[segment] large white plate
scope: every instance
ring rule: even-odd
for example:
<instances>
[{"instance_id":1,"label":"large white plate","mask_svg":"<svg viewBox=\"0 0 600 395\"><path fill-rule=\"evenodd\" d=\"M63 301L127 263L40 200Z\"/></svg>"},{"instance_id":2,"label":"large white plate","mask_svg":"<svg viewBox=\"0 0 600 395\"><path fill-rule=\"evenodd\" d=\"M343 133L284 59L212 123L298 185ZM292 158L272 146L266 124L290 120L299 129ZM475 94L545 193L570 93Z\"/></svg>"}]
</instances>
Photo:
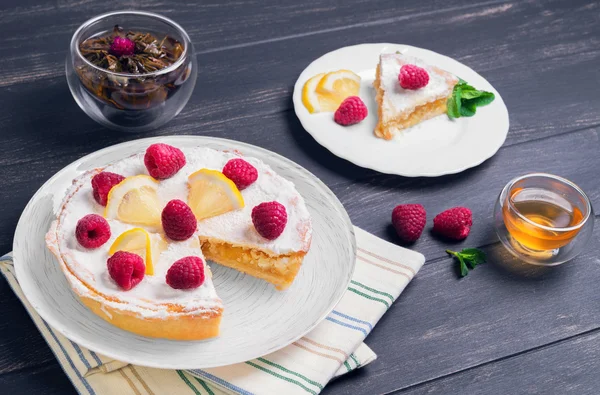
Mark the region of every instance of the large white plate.
<instances>
[{"instance_id":1,"label":"large white plate","mask_svg":"<svg viewBox=\"0 0 600 395\"><path fill-rule=\"evenodd\" d=\"M509 128L508 111L501 97L488 81L468 67L455 60L431 51L406 45L380 43L376 44L364 44L346 47L330 52L314 61L301 73L294 87L293 100L296 114L305 129L315 140L334 154L359 166L385 173L414 177L419 176L437 176L456 173L477 165L494 155L504 142ZM386 141L374 136L373 131L377 121L377 106L373 84L380 53L393 53L397 51L417 57L454 74L480 89L495 92L496 100L486 107L478 108L475 117L450 120L445 114L417 125L391 141ZM334 122L332 113L310 114L302 103L301 94L304 83L315 74L348 68L362 77L360 96L367 105L369 113L367 118L359 124L348 127L342 127Z\"/></svg>"},{"instance_id":2,"label":"large white plate","mask_svg":"<svg viewBox=\"0 0 600 395\"><path fill-rule=\"evenodd\" d=\"M312 174L293 162L269 151L250 145L223 139L187 136L176 136L138 140L110 147L87 156L64 168L43 185L26 207L18 223L13 246L17 277L26 297L43 319L69 339L94 351L119 360L135 364L170 369L205 368L238 363L270 353L288 345L308 332L330 313L344 293L353 273L355 261L355 240L352 225L343 207L330 190ZM53 212L69 183L82 172L144 150L150 144L158 141L175 145L206 146L217 149L236 149L248 156L260 158L282 176L293 182L306 201L313 220L313 238L311 248L293 285L287 291L277 291L270 284L216 264L211 264L215 286L225 305L220 337L210 340L192 342L145 338L116 328L89 311L72 292L56 260L45 246L44 236L54 218Z\"/></svg>"}]
</instances>

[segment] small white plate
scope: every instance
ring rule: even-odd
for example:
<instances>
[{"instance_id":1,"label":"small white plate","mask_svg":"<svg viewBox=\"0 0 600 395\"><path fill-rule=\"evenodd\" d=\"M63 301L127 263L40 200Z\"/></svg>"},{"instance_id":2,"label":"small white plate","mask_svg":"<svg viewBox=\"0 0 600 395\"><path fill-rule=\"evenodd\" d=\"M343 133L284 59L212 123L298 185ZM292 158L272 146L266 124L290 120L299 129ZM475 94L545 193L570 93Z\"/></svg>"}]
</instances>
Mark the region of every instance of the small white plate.
<instances>
[{"instance_id":1,"label":"small white plate","mask_svg":"<svg viewBox=\"0 0 600 395\"><path fill-rule=\"evenodd\" d=\"M314 61L301 73L294 87L293 100L296 114L306 131L312 135L316 141L334 154L359 166L386 173L411 177L422 176L438 176L460 172L478 165L495 154L505 141L509 128L508 111L501 97L488 81L468 67L453 59L425 49L397 44L378 43L349 46L328 53ZM377 105L372 84L375 78L375 70L381 53L393 53L397 51L420 58L431 64L455 74L478 89L494 92L497 98L489 106L478 108L475 117L450 120L445 114L414 126L390 141L377 138L373 133L377 120ZM307 80L318 73L334 71L341 69L349 69L362 77L360 96L368 107L369 115L360 123L346 128L333 122L333 113L310 114L302 103L302 87Z\"/></svg>"},{"instance_id":2,"label":"small white plate","mask_svg":"<svg viewBox=\"0 0 600 395\"><path fill-rule=\"evenodd\" d=\"M72 341L111 358L134 364L169 369L187 369L217 367L246 361L270 353L288 345L306 334L328 315L342 297L352 276L355 263L355 238L349 217L333 193L316 177L295 163L274 153L251 145L223 139L189 136L174 136L139 140L117 145L101 150L76 161L59 172L43 185L29 202L18 223L13 246L17 278L27 299L45 321ZM259 158L273 168L277 173L293 182L305 200L313 221L313 236L311 248L293 285L287 291L276 291L272 285L230 269L212 263L213 282L225 306L220 337L204 341L175 341L142 337L122 330L106 322L88 310L72 292L55 258L45 247L44 237L67 187L75 177L87 170L101 166L143 150L154 141L181 146L205 146L216 149L237 149L247 156Z\"/></svg>"}]
</instances>

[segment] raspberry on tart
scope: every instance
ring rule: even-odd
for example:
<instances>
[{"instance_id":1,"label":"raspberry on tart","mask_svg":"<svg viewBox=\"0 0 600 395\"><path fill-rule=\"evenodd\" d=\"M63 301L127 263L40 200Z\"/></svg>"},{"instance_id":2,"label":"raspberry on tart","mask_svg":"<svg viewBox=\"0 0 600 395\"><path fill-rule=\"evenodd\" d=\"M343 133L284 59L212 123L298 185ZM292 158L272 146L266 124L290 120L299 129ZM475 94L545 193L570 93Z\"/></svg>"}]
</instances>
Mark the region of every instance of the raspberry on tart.
<instances>
[{"instance_id":1,"label":"raspberry on tart","mask_svg":"<svg viewBox=\"0 0 600 395\"><path fill-rule=\"evenodd\" d=\"M76 228L76 238L80 245L86 248L93 249L100 247L108 241L111 235L110 225L108 223L104 218L96 214L89 214L78 220Z\"/></svg>"},{"instance_id":2,"label":"raspberry on tart","mask_svg":"<svg viewBox=\"0 0 600 395\"><path fill-rule=\"evenodd\" d=\"M186 163L186 157L180 149L163 143L157 143L149 146L146 151L144 159L144 163L150 175L157 179L166 179L171 177L177 173Z\"/></svg>"},{"instance_id":3,"label":"raspberry on tart","mask_svg":"<svg viewBox=\"0 0 600 395\"><path fill-rule=\"evenodd\" d=\"M266 202L260 204L253 208L252 213L252 221L258 233L263 237L269 240L274 240L282 234L287 224L287 212L284 206L276 201Z\"/></svg>"},{"instance_id":4,"label":"raspberry on tart","mask_svg":"<svg viewBox=\"0 0 600 395\"><path fill-rule=\"evenodd\" d=\"M111 189L116 185L123 181L126 178L121 175L114 173L104 171L97 174L93 177L91 181L93 192L93 196L96 201L102 206L106 206L107 202L108 195Z\"/></svg>"},{"instance_id":5,"label":"raspberry on tart","mask_svg":"<svg viewBox=\"0 0 600 395\"><path fill-rule=\"evenodd\" d=\"M189 206L184 202L178 199L175 199L168 202L162 212L161 219L164 232L170 239L180 241L190 238L196 230L197 224L197 220Z\"/></svg>"},{"instance_id":6,"label":"raspberry on tart","mask_svg":"<svg viewBox=\"0 0 600 395\"><path fill-rule=\"evenodd\" d=\"M194 256L189 256L180 259L173 263L173 264L169 269L166 276L166 281L169 286L175 289L191 289L200 287L205 279L204 264L201 258Z\"/></svg>"},{"instance_id":7,"label":"raspberry on tart","mask_svg":"<svg viewBox=\"0 0 600 395\"><path fill-rule=\"evenodd\" d=\"M255 167L246 161L240 158L236 158L228 161L224 167L222 173L228 178L234 182L234 183L240 191L245 189L256 181L258 177L258 173Z\"/></svg>"},{"instance_id":8,"label":"raspberry on tart","mask_svg":"<svg viewBox=\"0 0 600 395\"><path fill-rule=\"evenodd\" d=\"M145 266L142 258L136 254L124 251L118 251L108 259L107 266L110 276L122 290L128 291L140 283L145 275Z\"/></svg>"}]
</instances>

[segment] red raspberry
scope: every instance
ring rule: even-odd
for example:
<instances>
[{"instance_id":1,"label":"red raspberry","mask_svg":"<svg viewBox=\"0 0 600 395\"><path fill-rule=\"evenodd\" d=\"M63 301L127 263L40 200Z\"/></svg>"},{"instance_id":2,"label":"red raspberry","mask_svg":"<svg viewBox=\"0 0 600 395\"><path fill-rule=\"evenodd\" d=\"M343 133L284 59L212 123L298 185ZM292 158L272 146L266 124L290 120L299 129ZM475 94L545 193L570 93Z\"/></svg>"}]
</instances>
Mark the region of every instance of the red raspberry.
<instances>
[{"instance_id":1,"label":"red raspberry","mask_svg":"<svg viewBox=\"0 0 600 395\"><path fill-rule=\"evenodd\" d=\"M405 241L410 242L416 241L421 235L426 223L426 212L423 206L419 204L407 204L403 205L399 205L394 208L392 212L392 223L399 237Z\"/></svg>"},{"instance_id":2,"label":"red raspberry","mask_svg":"<svg viewBox=\"0 0 600 395\"><path fill-rule=\"evenodd\" d=\"M270 202L264 202L254 207L251 214L252 221L258 233L263 237L269 240L273 240L280 236L284 230L287 223L287 213L285 207L281 204L275 201Z\"/></svg>"},{"instance_id":3,"label":"red raspberry","mask_svg":"<svg viewBox=\"0 0 600 395\"><path fill-rule=\"evenodd\" d=\"M108 241L111 235L110 227L107 221L102 216L95 214L89 214L80 219L77 224L75 232L76 234L76 238L81 246L92 249L98 248Z\"/></svg>"},{"instance_id":4,"label":"red raspberry","mask_svg":"<svg viewBox=\"0 0 600 395\"><path fill-rule=\"evenodd\" d=\"M166 281L168 285L175 289L189 289L196 288L202 285L205 279L204 266L202 259L195 256L189 256L180 259L173 263L173 265L167 270Z\"/></svg>"},{"instance_id":5,"label":"red raspberry","mask_svg":"<svg viewBox=\"0 0 600 395\"><path fill-rule=\"evenodd\" d=\"M157 143L149 146L145 154L144 161L146 168L151 176L157 179L164 179L172 177L175 174L186 164L186 158L182 151L175 147L161 143Z\"/></svg>"},{"instance_id":6,"label":"red raspberry","mask_svg":"<svg viewBox=\"0 0 600 395\"><path fill-rule=\"evenodd\" d=\"M91 182L93 190L93 196L96 201L102 206L106 206L107 202L107 198L109 193L113 186L118 184L126 178L116 173L106 172L102 172L97 174L92 178Z\"/></svg>"},{"instance_id":7,"label":"red raspberry","mask_svg":"<svg viewBox=\"0 0 600 395\"><path fill-rule=\"evenodd\" d=\"M340 105L336 111L334 115L334 121L339 124L343 126L347 126L358 123L367 117L368 113L368 109L362 100L357 96L350 96L343 101Z\"/></svg>"},{"instance_id":8,"label":"red raspberry","mask_svg":"<svg viewBox=\"0 0 600 395\"><path fill-rule=\"evenodd\" d=\"M166 235L172 240L181 241L190 238L196 230L197 225L197 221L191 209L187 204L180 200L175 199L170 201L169 201L163 210L161 215L162 225Z\"/></svg>"},{"instance_id":9,"label":"red raspberry","mask_svg":"<svg viewBox=\"0 0 600 395\"><path fill-rule=\"evenodd\" d=\"M131 289L141 282L145 275L145 265L142 258L136 254L124 251L118 251L108 259L107 264L109 274L119 287L126 291Z\"/></svg>"},{"instance_id":10,"label":"red raspberry","mask_svg":"<svg viewBox=\"0 0 600 395\"><path fill-rule=\"evenodd\" d=\"M135 43L131 40L127 38L118 36L114 38L109 50L111 54L117 57L134 55L135 49Z\"/></svg>"},{"instance_id":11,"label":"red raspberry","mask_svg":"<svg viewBox=\"0 0 600 395\"><path fill-rule=\"evenodd\" d=\"M454 207L443 212L437 215L434 219L433 231L441 235L451 239L460 240L465 239L468 235L470 231L470 227L472 226L472 213L470 209L463 207Z\"/></svg>"},{"instance_id":12,"label":"red raspberry","mask_svg":"<svg viewBox=\"0 0 600 395\"><path fill-rule=\"evenodd\" d=\"M239 190L242 190L246 188L256 181L258 177L258 173L256 168L249 163L242 159L238 158L229 160L224 167L222 173L228 178L233 181Z\"/></svg>"},{"instance_id":13,"label":"red raspberry","mask_svg":"<svg viewBox=\"0 0 600 395\"><path fill-rule=\"evenodd\" d=\"M422 68L412 64L406 64L401 67L398 79L401 87L405 89L412 90L416 90L424 87L428 84L429 80L429 75L426 70Z\"/></svg>"}]
</instances>

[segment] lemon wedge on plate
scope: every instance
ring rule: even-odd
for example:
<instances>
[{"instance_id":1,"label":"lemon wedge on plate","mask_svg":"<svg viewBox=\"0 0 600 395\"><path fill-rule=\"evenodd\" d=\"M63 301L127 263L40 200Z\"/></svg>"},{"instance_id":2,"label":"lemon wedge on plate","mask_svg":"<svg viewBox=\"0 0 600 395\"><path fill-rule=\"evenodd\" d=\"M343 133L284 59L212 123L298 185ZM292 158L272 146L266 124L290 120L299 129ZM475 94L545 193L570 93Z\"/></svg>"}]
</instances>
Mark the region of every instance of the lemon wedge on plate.
<instances>
[{"instance_id":1,"label":"lemon wedge on plate","mask_svg":"<svg viewBox=\"0 0 600 395\"><path fill-rule=\"evenodd\" d=\"M107 203L104 214L105 218L112 219L116 219L131 224L156 227L161 225L161 216L162 208L156 193L158 185L158 182L152 177L145 175L138 175L125 178L122 182L114 186L110 191L107 198Z\"/></svg>"},{"instance_id":2,"label":"lemon wedge on plate","mask_svg":"<svg viewBox=\"0 0 600 395\"><path fill-rule=\"evenodd\" d=\"M327 112L335 112L343 100L350 96L357 96L359 93L361 80L360 76L348 70L339 70L334 72L317 74L311 78L304 84L302 92L302 102L310 113Z\"/></svg>"},{"instance_id":3,"label":"lemon wedge on plate","mask_svg":"<svg viewBox=\"0 0 600 395\"><path fill-rule=\"evenodd\" d=\"M242 195L234 183L222 173L216 170L202 169L195 172L188 177L189 190L188 197L188 204L197 219L201 220L223 214L227 212L243 208L244 202Z\"/></svg>"},{"instance_id":4,"label":"lemon wedge on plate","mask_svg":"<svg viewBox=\"0 0 600 395\"><path fill-rule=\"evenodd\" d=\"M302 101L304 105L310 113L327 112L333 112L338 108L341 101L336 95L327 94L323 95L316 92L316 88L320 81L325 75L325 73L321 73L311 78L304 84L302 92Z\"/></svg>"},{"instance_id":5,"label":"lemon wedge on plate","mask_svg":"<svg viewBox=\"0 0 600 395\"><path fill-rule=\"evenodd\" d=\"M141 228L133 228L123 233L116 238L109 250L109 255L112 255L118 251L125 251L139 255L144 261L146 267L145 272L146 275L153 275L154 271L152 258L153 256L152 246L150 234L145 230Z\"/></svg>"},{"instance_id":6,"label":"lemon wedge on plate","mask_svg":"<svg viewBox=\"0 0 600 395\"><path fill-rule=\"evenodd\" d=\"M358 96L360 89L361 77L349 70L340 70L331 72L322 77L318 84L317 83L316 92L320 95L337 95L342 101L349 96Z\"/></svg>"}]
</instances>

